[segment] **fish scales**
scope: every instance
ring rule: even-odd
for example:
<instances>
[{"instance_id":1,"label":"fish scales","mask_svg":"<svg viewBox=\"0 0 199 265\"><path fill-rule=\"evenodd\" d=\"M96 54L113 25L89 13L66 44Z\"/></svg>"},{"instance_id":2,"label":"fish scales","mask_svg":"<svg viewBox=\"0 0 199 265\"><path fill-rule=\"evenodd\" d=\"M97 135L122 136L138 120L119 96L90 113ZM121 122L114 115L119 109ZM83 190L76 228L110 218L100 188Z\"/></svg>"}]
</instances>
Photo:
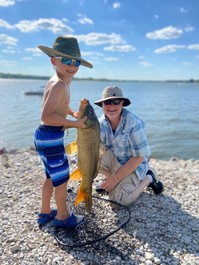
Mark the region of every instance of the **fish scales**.
<instances>
[{"instance_id":1,"label":"fish scales","mask_svg":"<svg viewBox=\"0 0 199 265\"><path fill-rule=\"evenodd\" d=\"M97 176L98 170L99 149L100 145L100 127L98 119L95 113L93 108L87 99L83 99L80 104L79 111L79 117L82 118L87 116L85 123L88 128L82 129L77 129L77 135L76 140L78 151L77 157L78 161L77 165L81 173L82 180L79 188L75 203L75 206L82 202L85 202L85 207L87 212L90 213L92 205L92 185L93 179Z\"/></svg>"},{"instance_id":2,"label":"fish scales","mask_svg":"<svg viewBox=\"0 0 199 265\"><path fill-rule=\"evenodd\" d=\"M97 168L99 152L99 136L100 138L99 130L99 126L100 125L96 124L94 126L87 129L78 129L77 132L78 157L78 167L80 170L83 176L81 177L83 178L82 185L82 190L86 192L90 192L92 188L92 182L95 177L96 177L97 173Z\"/></svg>"}]
</instances>

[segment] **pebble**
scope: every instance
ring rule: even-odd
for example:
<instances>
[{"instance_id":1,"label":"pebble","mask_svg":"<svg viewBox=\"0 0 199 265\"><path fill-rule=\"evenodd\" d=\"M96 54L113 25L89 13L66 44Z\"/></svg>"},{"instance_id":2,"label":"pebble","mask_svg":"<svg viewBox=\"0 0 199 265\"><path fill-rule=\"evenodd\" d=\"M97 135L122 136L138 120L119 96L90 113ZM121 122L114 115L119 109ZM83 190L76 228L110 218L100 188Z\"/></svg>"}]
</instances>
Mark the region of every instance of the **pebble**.
<instances>
[{"instance_id":1,"label":"pebble","mask_svg":"<svg viewBox=\"0 0 199 265\"><path fill-rule=\"evenodd\" d=\"M0 222L0 233L1 237L0 250L0 265L12 264L29 265L63 265L73 264L78 265L99 265L103 264L146 265L199 265L199 161L191 159L186 161L173 157L167 161L151 159L150 163L156 170L165 187L164 193L157 196L146 190L134 204L129 207L131 218L129 222L121 229L106 239L87 246L70 248L61 246L54 237L54 229L51 223L40 229L37 224L36 220L40 207L42 176L44 176L42 163L33 149L23 151L17 150L0 157L0 203L1 207ZM96 231L100 230L102 234L107 233L110 229L123 221L124 213L119 210L114 213L106 202L100 201L99 207L94 206L93 215L87 216ZM71 157L71 168L75 165L76 159ZM103 176L99 175L95 181L99 183ZM71 186L72 190L76 189L77 185ZM107 214L102 214L105 209Z\"/></svg>"}]
</instances>

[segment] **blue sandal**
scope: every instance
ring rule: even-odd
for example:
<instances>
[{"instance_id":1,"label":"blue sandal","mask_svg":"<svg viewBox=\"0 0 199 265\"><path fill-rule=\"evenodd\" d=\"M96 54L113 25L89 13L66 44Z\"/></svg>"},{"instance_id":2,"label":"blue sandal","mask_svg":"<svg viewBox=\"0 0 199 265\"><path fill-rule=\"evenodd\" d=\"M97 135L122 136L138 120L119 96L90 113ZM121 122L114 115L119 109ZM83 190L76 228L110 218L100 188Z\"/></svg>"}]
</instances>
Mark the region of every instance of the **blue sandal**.
<instances>
[{"instance_id":1,"label":"blue sandal","mask_svg":"<svg viewBox=\"0 0 199 265\"><path fill-rule=\"evenodd\" d=\"M55 226L61 228L69 229L73 229L77 227L79 225L84 221L84 217L79 215L77 216L75 216L72 212L70 216L70 217L66 218L68 219L63 220L59 220L55 218L54 217L54 221L53 221Z\"/></svg>"},{"instance_id":2,"label":"blue sandal","mask_svg":"<svg viewBox=\"0 0 199 265\"><path fill-rule=\"evenodd\" d=\"M39 213L38 215L38 219L37 220L38 224L43 225L48 223L54 219L57 214L57 210L52 210L50 214Z\"/></svg>"}]
</instances>

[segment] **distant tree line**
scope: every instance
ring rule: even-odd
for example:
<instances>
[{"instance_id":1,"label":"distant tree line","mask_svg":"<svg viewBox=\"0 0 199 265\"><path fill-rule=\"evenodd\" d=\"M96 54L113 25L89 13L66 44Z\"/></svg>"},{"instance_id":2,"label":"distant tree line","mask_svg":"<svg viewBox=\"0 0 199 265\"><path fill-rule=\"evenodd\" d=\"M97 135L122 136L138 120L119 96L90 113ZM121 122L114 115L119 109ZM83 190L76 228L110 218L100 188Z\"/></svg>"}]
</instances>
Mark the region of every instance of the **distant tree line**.
<instances>
[{"instance_id":1,"label":"distant tree line","mask_svg":"<svg viewBox=\"0 0 199 265\"><path fill-rule=\"evenodd\" d=\"M125 80L109 79L101 78L103 79L87 78L74 78L74 80L79 80L96 81L111 81L134 82L188 82L190 83L199 82L199 80L195 80L191 78L192 79L186 80L167 80L163 81L151 80ZM32 75L14 74L4 73L0 73L0 78L15 79L32 79L43 80L47 80L51 77L47 76L38 76Z\"/></svg>"},{"instance_id":2,"label":"distant tree line","mask_svg":"<svg viewBox=\"0 0 199 265\"><path fill-rule=\"evenodd\" d=\"M49 79L49 77L47 76L38 76L30 75L14 74L4 73L0 73L0 78L6 78L11 79L9 78L18 79Z\"/></svg>"}]
</instances>

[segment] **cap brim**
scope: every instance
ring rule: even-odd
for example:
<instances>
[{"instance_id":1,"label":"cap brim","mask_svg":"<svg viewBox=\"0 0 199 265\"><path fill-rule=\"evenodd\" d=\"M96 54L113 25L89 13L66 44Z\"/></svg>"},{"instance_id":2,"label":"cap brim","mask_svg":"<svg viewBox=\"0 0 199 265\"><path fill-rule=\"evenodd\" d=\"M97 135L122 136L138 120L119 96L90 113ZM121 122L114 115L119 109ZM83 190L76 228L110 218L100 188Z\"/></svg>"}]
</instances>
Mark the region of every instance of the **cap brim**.
<instances>
[{"instance_id":1,"label":"cap brim","mask_svg":"<svg viewBox=\"0 0 199 265\"><path fill-rule=\"evenodd\" d=\"M89 68L93 68L93 65L87 61L83 59L82 58L77 56L73 56L63 53L51 48L44 46L38 46L39 49L50 57L55 56L59 56L66 57L70 59L74 59L79 60L81 61L81 65Z\"/></svg>"},{"instance_id":2,"label":"cap brim","mask_svg":"<svg viewBox=\"0 0 199 265\"><path fill-rule=\"evenodd\" d=\"M102 107L102 102L103 102L110 99L122 99L124 101L123 106L125 107L131 104L131 101L129 99L120 97L112 96L114 97L107 97L109 98L99 100L94 102L94 104L98 105L98 106Z\"/></svg>"}]
</instances>

